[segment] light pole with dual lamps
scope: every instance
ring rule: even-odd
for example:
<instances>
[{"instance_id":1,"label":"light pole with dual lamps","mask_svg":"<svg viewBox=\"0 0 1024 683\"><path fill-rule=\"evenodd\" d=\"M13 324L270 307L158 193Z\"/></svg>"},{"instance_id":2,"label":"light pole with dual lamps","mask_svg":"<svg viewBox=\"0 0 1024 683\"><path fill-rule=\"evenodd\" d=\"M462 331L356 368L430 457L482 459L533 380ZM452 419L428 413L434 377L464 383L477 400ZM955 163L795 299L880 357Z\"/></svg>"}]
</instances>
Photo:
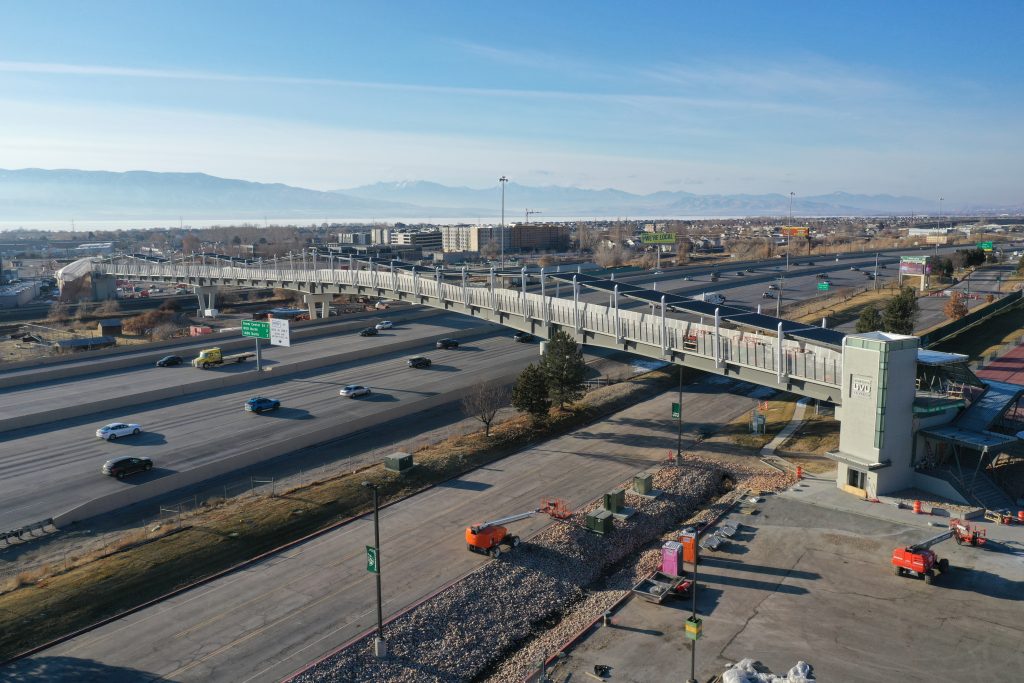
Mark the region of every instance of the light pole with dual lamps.
<instances>
[{"instance_id":1,"label":"light pole with dual lamps","mask_svg":"<svg viewBox=\"0 0 1024 683\"><path fill-rule=\"evenodd\" d=\"M373 554L368 559L368 570L376 574L377 613L377 635L374 640L374 655L378 658L385 658L387 653L386 643L383 636L382 603L379 523L379 506L378 493L379 485L368 481L363 481L361 486L372 490L374 514L374 539ZM366 548L369 556L370 548Z\"/></svg>"},{"instance_id":2,"label":"light pole with dual lamps","mask_svg":"<svg viewBox=\"0 0 1024 683\"><path fill-rule=\"evenodd\" d=\"M505 230L504 222L505 204L505 187L509 179L503 175L498 179L502 187L500 237L500 255L500 267L504 268L504 252Z\"/></svg>"}]
</instances>

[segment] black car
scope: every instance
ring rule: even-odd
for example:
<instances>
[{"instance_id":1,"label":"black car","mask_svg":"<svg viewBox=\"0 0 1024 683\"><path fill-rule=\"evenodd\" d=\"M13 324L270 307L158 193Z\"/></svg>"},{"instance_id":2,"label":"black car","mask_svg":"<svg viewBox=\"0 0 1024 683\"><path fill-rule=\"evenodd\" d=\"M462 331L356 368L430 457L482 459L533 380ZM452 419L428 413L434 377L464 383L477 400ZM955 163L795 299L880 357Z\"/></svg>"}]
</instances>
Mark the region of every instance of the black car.
<instances>
[{"instance_id":1,"label":"black car","mask_svg":"<svg viewBox=\"0 0 1024 683\"><path fill-rule=\"evenodd\" d=\"M134 473L152 470L153 464L149 458L126 457L122 457L106 461L101 470L103 474L121 479Z\"/></svg>"},{"instance_id":2,"label":"black car","mask_svg":"<svg viewBox=\"0 0 1024 683\"><path fill-rule=\"evenodd\" d=\"M519 331L521 332L516 332L512 339L516 342L524 343L528 343L534 341L535 337L531 334L527 332Z\"/></svg>"},{"instance_id":3,"label":"black car","mask_svg":"<svg viewBox=\"0 0 1024 683\"><path fill-rule=\"evenodd\" d=\"M743 276L745 275L744 271L737 271L736 274L738 276Z\"/></svg>"},{"instance_id":4,"label":"black car","mask_svg":"<svg viewBox=\"0 0 1024 683\"><path fill-rule=\"evenodd\" d=\"M720 277L721 276L717 273L712 273L710 277L711 282L712 281L718 281Z\"/></svg>"},{"instance_id":5,"label":"black car","mask_svg":"<svg viewBox=\"0 0 1024 683\"><path fill-rule=\"evenodd\" d=\"M764 299L768 299L775 298L775 295L770 291L766 291L762 293L762 298Z\"/></svg>"},{"instance_id":6,"label":"black car","mask_svg":"<svg viewBox=\"0 0 1024 683\"><path fill-rule=\"evenodd\" d=\"M182 357L174 355L169 355L159 359L156 363L156 367L168 367L172 366L181 365L183 361Z\"/></svg>"},{"instance_id":7,"label":"black car","mask_svg":"<svg viewBox=\"0 0 1024 683\"><path fill-rule=\"evenodd\" d=\"M445 339L441 339L436 342L436 348L441 349L455 349L459 348L459 341L455 339L447 338Z\"/></svg>"},{"instance_id":8,"label":"black car","mask_svg":"<svg viewBox=\"0 0 1024 683\"><path fill-rule=\"evenodd\" d=\"M431 361L429 358L422 356L415 356L407 360L408 367L415 368L429 368L431 365Z\"/></svg>"},{"instance_id":9,"label":"black car","mask_svg":"<svg viewBox=\"0 0 1024 683\"><path fill-rule=\"evenodd\" d=\"M369 327L360 331L359 336L365 337L374 336L378 336L378 330L373 327Z\"/></svg>"}]
</instances>

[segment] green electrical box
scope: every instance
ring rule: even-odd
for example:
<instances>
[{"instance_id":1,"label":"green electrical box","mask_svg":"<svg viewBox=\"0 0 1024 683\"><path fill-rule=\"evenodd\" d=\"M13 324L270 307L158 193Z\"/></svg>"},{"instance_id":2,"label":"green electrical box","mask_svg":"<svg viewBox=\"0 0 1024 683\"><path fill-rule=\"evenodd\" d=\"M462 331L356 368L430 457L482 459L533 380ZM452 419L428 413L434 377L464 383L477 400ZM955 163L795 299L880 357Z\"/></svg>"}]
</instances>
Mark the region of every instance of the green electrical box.
<instances>
[{"instance_id":1,"label":"green electrical box","mask_svg":"<svg viewBox=\"0 0 1024 683\"><path fill-rule=\"evenodd\" d=\"M603 535L611 532L613 528L612 519L612 514L608 510L598 509L587 514L585 524L587 529L593 532Z\"/></svg>"},{"instance_id":2,"label":"green electrical box","mask_svg":"<svg viewBox=\"0 0 1024 683\"><path fill-rule=\"evenodd\" d=\"M625 498L625 490L620 488L621 489L616 489L604 494L604 509L612 513L619 513L624 506Z\"/></svg>"},{"instance_id":3,"label":"green electrical box","mask_svg":"<svg viewBox=\"0 0 1024 683\"><path fill-rule=\"evenodd\" d=\"M633 485L634 490L638 495L649 496L653 488L653 475L648 472L640 472L634 476Z\"/></svg>"},{"instance_id":4,"label":"green electrical box","mask_svg":"<svg viewBox=\"0 0 1024 683\"><path fill-rule=\"evenodd\" d=\"M414 465L412 454L401 452L396 452L384 458L385 469L392 471L401 472L411 469Z\"/></svg>"}]
</instances>

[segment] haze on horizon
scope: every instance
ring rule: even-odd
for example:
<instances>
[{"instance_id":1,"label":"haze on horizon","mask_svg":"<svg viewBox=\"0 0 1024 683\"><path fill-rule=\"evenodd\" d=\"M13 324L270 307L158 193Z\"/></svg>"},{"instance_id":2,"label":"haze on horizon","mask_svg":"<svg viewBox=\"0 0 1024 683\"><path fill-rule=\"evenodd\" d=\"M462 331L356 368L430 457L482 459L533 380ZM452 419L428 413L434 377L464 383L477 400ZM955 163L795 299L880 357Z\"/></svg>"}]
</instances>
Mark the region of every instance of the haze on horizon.
<instances>
[{"instance_id":1,"label":"haze on horizon","mask_svg":"<svg viewBox=\"0 0 1024 683\"><path fill-rule=\"evenodd\" d=\"M4 168L179 171L329 190L394 180L427 180L450 185L491 188L502 174L521 184L613 188L639 193L678 190L701 194L846 192L943 197L950 202L1020 203L1024 124L1020 116L1024 67L1017 37L1024 15L1020 2L801 3L655 4L638 7L609 4L520 2L512 5L364 3L175 2L22 3L7 1L1 5L5 19L0 57L0 159Z\"/></svg>"}]
</instances>

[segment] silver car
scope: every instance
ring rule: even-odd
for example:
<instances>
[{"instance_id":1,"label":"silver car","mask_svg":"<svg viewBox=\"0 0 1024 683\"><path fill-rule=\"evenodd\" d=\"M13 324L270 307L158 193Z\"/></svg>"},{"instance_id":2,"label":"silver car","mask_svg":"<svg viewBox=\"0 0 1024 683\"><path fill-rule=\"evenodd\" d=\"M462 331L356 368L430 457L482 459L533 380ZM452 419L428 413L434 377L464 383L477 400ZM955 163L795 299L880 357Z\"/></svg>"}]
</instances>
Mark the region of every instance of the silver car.
<instances>
[{"instance_id":1,"label":"silver car","mask_svg":"<svg viewBox=\"0 0 1024 683\"><path fill-rule=\"evenodd\" d=\"M139 434L142 430L141 425L134 423L110 423L96 430L96 437L109 441L113 441L120 437Z\"/></svg>"},{"instance_id":2,"label":"silver car","mask_svg":"<svg viewBox=\"0 0 1024 683\"><path fill-rule=\"evenodd\" d=\"M372 392L369 388L361 385L347 385L340 390L340 395L344 397L354 398L360 396L368 395Z\"/></svg>"}]
</instances>

